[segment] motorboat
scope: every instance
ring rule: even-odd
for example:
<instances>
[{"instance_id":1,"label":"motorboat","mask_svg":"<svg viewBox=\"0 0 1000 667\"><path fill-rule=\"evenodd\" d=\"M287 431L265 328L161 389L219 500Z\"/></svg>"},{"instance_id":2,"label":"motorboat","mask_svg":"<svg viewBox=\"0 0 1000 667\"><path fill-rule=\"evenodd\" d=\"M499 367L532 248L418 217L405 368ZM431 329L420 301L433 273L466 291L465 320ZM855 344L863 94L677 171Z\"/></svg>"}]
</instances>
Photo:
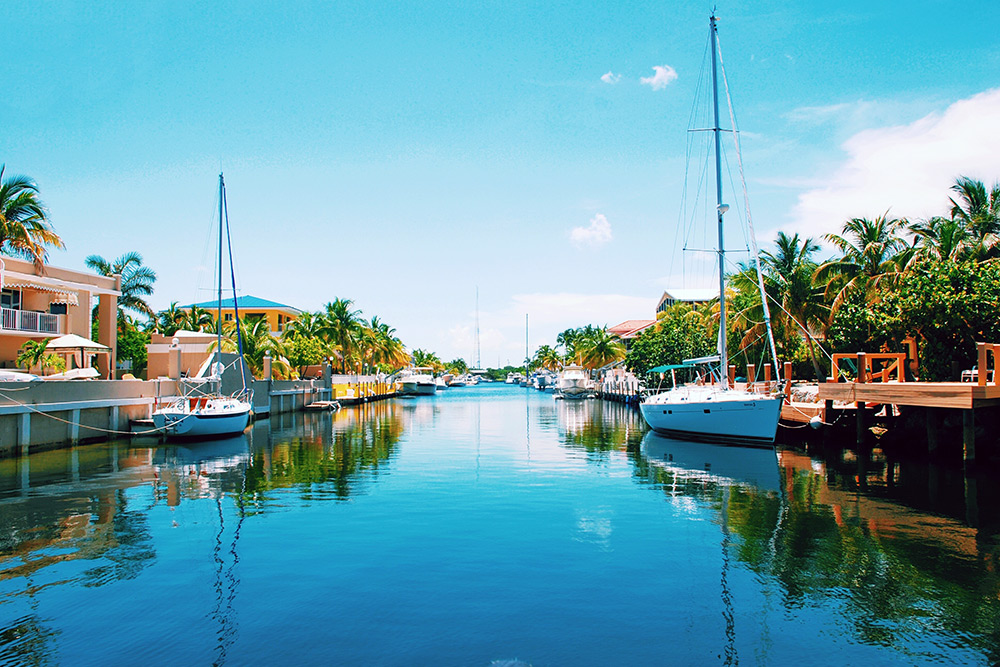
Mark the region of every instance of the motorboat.
<instances>
[{"instance_id":1,"label":"motorboat","mask_svg":"<svg viewBox=\"0 0 1000 667\"><path fill-rule=\"evenodd\" d=\"M398 380L401 385L401 393L405 395L432 395L436 393L437 389L437 385L433 373L433 369L426 367L419 367L411 369L406 369L401 372Z\"/></svg>"},{"instance_id":2,"label":"motorboat","mask_svg":"<svg viewBox=\"0 0 1000 667\"><path fill-rule=\"evenodd\" d=\"M567 399L575 399L593 397L595 393L593 381L589 378L589 374L581 366L567 366L558 374L555 385L554 396Z\"/></svg>"}]
</instances>

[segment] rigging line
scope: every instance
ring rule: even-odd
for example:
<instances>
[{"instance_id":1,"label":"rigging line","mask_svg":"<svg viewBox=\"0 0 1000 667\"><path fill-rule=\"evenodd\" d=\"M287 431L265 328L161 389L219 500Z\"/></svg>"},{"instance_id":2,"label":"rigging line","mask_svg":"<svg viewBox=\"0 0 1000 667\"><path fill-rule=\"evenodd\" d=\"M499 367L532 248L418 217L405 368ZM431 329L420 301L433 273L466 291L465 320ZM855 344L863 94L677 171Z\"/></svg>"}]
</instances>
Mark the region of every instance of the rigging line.
<instances>
[{"instance_id":1,"label":"rigging line","mask_svg":"<svg viewBox=\"0 0 1000 667\"><path fill-rule=\"evenodd\" d=\"M739 133L732 102L722 55L721 43L717 41L717 48L722 76L731 123L736 151L741 183L743 187L744 205L746 210L747 224L752 242L754 261L757 269L758 283L761 293L765 294L762 272L760 266L760 253L757 245L755 232L753 226L740 145ZM768 334L775 370L780 376L776 346L771 326L770 313L766 298L762 298L764 314L767 325Z\"/></svg>"},{"instance_id":2,"label":"rigging line","mask_svg":"<svg viewBox=\"0 0 1000 667\"><path fill-rule=\"evenodd\" d=\"M233 291L234 311L234 318L237 336L237 344L239 356L242 387L244 395L247 390L247 384L245 370L245 365L242 361L244 353L244 349L239 314L235 275L233 263L233 259L231 235L228 214L228 206L223 190L223 206L230 263L230 271ZM220 273L220 295L221 293L221 271ZM219 326L221 332L221 312ZM221 392L221 375L220 377L220 394Z\"/></svg>"}]
</instances>

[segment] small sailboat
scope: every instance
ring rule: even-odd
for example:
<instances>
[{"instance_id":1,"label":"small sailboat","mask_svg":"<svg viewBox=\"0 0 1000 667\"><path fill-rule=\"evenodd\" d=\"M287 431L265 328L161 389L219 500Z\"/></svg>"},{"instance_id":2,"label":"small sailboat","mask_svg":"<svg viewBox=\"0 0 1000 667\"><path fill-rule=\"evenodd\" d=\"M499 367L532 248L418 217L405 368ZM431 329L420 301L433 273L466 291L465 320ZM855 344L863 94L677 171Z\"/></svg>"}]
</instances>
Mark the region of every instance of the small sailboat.
<instances>
[{"instance_id":1,"label":"small sailboat","mask_svg":"<svg viewBox=\"0 0 1000 667\"><path fill-rule=\"evenodd\" d=\"M710 19L714 116L714 125L711 129L714 139L718 236L720 324L717 356L685 360L687 366L707 366L709 383L676 387L649 397L639 406L647 424L658 433L680 438L732 444L772 446L775 439L783 400L782 395L765 395L730 387L726 338L725 257L723 217L730 207L723 203L719 111L719 91L717 73L717 19L713 14ZM776 357L763 283L759 280L772 356Z\"/></svg>"},{"instance_id":2,"label":"small sailboat","mask_svg":"<svg viewBox=\"0 0 1000 667\"><path fill-rule=\"evenodd\" d=\"M223 266L224 232L228 234L228 221L223 174L219 175L219 265L217 291L218 297L217 321L219 326L214 360L200 378L188 379L183 382L187 388L184 395L155 410L152 415L154 427L169 437L198 438L224 437L242 433L248 426L252 408L252 391L248 387L242 355L242 341L235 287L233 282L233 302L239 352L237 359L241 372L242 390L232 395L221 395L222 377L226 367L222 364L221 335L223 292ZM232 270L232 256L230 243L230 267Z\"/></svg>"}]
</instances>

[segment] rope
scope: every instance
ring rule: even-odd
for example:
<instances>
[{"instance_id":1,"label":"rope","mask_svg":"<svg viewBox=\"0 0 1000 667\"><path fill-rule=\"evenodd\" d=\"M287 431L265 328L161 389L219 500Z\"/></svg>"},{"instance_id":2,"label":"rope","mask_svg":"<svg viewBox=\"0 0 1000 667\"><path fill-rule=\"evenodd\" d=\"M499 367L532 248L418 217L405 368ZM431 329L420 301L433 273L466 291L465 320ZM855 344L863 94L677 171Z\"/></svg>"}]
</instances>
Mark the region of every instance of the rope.
<instances>
[{"instance_id":1,"label":"rope","mask_svg":"<svg viewBox=\"0 0 1000 667\"><path fill-rule=\"evenodd\" d=\"M38 409L31 404L23 403L1 392L0 397L10 401L19 406L26 408L31 412L44 416L52 420L69 425L103 433L118 435L143 435L153 433L162 432L163 429L156 428L146 431L123 431L92 426L64 419Z\"/></svg>"}]
</instances>

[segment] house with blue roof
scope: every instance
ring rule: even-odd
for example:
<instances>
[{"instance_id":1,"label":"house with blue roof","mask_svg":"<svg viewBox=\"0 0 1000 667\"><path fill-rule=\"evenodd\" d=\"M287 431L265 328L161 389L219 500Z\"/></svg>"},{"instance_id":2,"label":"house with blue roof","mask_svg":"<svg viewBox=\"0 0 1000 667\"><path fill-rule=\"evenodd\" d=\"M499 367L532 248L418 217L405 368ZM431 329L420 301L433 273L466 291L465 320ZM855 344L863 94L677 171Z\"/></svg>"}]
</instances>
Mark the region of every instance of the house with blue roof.
<instances>
[{"instance_id":1,"label":"house with blue roof","mask_svg":"<svg viewBox=\"0 0 1000 667\"><path fill-rule=\"evenodd\" d=\"M250 325L259 320L266 320L273 335L279 335L288 323L295 320L302 314L302 310L283 304L254 296L246 295L237 297L234 308L234 301L232 297L224 298L222 302L221 312L223 321L232 321L235 316L235 311L237 307L241 321L245 324ZM217 300L212 300L178 307L182 310L190 310L194 307L210 311L214 318L220 305Z\"/></svg>"}]
</instances>

